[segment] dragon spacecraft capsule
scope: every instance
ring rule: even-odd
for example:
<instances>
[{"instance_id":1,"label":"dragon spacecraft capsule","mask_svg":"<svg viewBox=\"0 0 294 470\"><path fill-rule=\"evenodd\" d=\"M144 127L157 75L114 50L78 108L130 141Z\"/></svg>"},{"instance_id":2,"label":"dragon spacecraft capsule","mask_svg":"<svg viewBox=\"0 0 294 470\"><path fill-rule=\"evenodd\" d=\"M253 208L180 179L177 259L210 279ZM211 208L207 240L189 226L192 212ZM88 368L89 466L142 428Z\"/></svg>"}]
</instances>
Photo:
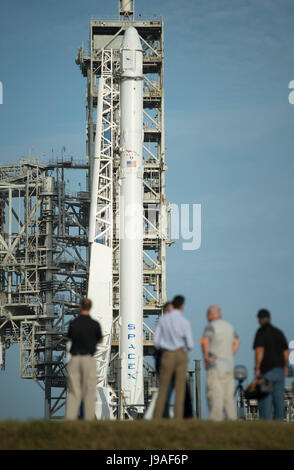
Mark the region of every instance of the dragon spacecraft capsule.
<instances>
[{"instance_id":1,"label":"dragon spacecraft capsule","mask_svg":"<svg viewBox=\"0 0 294 470\"><path fill-rule=\"evenodd\" d=\"M143 160L142 155L143 143L143 52L138 33L134 27L130 26L125 32L120 51L121 69L120 102L120 146L121 150L120 169L120 346L121 368L121 387L124 403L128 405L134 405L139 412L143 410L137 405L143 405L144 401L143 366Z\"/></svg>"}]
</instances>

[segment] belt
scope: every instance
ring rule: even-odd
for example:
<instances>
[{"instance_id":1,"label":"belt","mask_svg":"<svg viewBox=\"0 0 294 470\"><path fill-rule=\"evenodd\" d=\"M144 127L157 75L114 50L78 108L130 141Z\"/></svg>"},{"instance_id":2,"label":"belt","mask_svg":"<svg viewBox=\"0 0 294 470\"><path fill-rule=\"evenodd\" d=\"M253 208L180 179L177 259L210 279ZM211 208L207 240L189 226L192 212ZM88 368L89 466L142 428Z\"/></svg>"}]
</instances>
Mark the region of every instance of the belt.
<instances>
[{"instance_id":1,"label":"belt","mask_svg":"<svg viewBox=\"0 0 294 470\"><path fill-rule=\"evenodd\" d=\"M182 347L183 348L179 348L175 350L162 349L162 352L173 352L184 351L185 353L185 349Z\"/></svg>"}]
</instances>

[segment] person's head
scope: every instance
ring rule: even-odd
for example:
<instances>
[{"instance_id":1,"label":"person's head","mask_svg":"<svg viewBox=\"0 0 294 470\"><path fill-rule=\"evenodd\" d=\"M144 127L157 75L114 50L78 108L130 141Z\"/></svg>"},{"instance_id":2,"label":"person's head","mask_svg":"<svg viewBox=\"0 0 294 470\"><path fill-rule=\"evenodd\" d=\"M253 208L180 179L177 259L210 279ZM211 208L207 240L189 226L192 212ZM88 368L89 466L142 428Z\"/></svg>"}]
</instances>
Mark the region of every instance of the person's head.
<instances>
[{"instance_id":1,"label":"person's head","mask_svg":"<svg viewBox=\"0 0 294 470\"><path fill-rule=\"evenodd\" d=\"M183 296L179 295L176 295L172 301L172 306L174 309L182 311L184 308L185 298Z\"/></svg>"},{"instance_id":2,"label":"person's head","mask_svg":"<svg viewBox=\"0 0 294 470\"><path fill-rule=\"evenodd\" d=\"M271 319L270 313L268 310L264 309L260 309L257 314L258 321L261 326L265 325L269 323L270 323Z\"/></svg>"},{"instance_id":3,"label":"person's head","mask_svg":"<svg viewBox=\"0 0 294 470\"><path fill-rule=\"evenodd\" d=\"M220 307L216 305L213 305L209 307L207 311L207 320L210 322L215 320L221 318L221 309Z\"/></svg>"},{"instance_id":4,"label":"person's head","mask_svg":"<svg viewBox=\"0 0 294 470\"><path fill-rule=\"evenodd\" d=\"M81 314L85 315L89 315L90 310L92 306L92 302L89 298L85 298L81 300L80 306Z\"/></svg>"},{"instance_id":5,"label":"person's head","mask_svg":"<svg viewBox=\"0 0 294 470\"><path fill-rule=\"evenodd\" d=\"M166 314L164 313L169 313L173 308L173 306L171 302L168 302L164 304L163 309L163 313Z\"/></svg>"}]
</instances>

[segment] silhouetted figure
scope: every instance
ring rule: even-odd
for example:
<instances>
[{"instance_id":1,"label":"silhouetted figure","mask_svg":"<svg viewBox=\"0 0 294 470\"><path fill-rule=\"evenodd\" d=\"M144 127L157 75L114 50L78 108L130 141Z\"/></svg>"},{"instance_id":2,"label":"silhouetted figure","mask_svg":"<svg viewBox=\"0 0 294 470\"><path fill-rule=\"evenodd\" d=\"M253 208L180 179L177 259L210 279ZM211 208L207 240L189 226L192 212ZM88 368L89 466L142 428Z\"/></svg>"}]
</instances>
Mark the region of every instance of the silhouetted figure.
<instances>
[{"instance_id":1,"label":"silhouetted figure","mask_svg":"<svg viewBox=\"0 0 294 470\"><path fill-rule=\"evenodd\" d=\"M159 390L153 418L162 418L166 402L168 391L171 386L171 378L175 373L174 385L175 383L175 419L182 419L184 415L186 377L188 360L187 351L191 350L194 346L190 322L182 316L182 312L184 308L184 296L177 296L172 300L173 310L160 318L155 331L153 340L156 348L162 350L160 362L159 385Z\"/></svg>"},{"instance_id":2,"label":"silhouetted figure","mask_svg":"<svg viewBox=\"0 0 294 470\"><path fill-rule=\"evenodd\" d=\"M232 325L222 319L221 310L219 306L210 306L207 312L207 318L209 322L204 331L203 336L200 341L202 345L202 349L205 365L207 371L206 378L207 401L210 414L209 415L209 420L220 421L224 411L227 419L232 420L236 420L236 408L234 398L234 356L239 348L240 340Z\"/></svg>"},{"instance_id":3,"label":"silhouetted figure","mask_svg":"<svg viewBox=\"0 0 294 470\"><path fill-rule=\"evenodd\" d=\"M272 419L277 420L283 420L285 415L284 393L285 383L285 378L288 374L288 365L289 355L288 344L283 332L271 324L270 312L266 309L262 309L257 313L258 321L261 326L258 330L255 337L253 347L255 351L255 374L257 378L265 378L272 382L273 388L272 392L258 400L259 418L266 420Z\"/></svg>"},{"instance_id":4,"label":"silhouetted figure","mask_svg":"<svg viewBox=\"0 0 294 470\"><path fill-rule=\"evenodd\" d=\"M102 335L99 323L90 317L90 311L92 304L91 299L83 299L80 306L81 314L69 323L68 338L72 341L70 350L71 358L68 364L68 389L66 407L66 420L76 420L80 409L81 401L83 404L82 412L85 420L91 420L95 419L96 387L97 383L96 362L94 355L98 343L102 342Z\"/></svg>"}]
</instances>

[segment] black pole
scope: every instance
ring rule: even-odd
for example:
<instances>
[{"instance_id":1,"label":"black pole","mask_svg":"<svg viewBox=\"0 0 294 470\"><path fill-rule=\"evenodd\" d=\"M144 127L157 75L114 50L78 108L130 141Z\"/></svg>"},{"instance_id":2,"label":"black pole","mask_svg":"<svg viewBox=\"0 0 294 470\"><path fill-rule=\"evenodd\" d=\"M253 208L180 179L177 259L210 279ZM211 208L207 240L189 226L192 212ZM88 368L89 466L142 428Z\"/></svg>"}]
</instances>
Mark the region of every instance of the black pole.
<instances>
[{"instance_id":1,"label":"black pole","mask_svg":"<svg viewBox=\"0 0 294 470\"><path fill-rule=\"evenodd\" d=\"M192 407L192 411L193 417L195 416L194 409L195 409L194 406L194 378L193 380L194 371L189 371L189 384L191 400Z\"/></svg>"},{"instance_id":2,"label":"black pole","mask_svg":"<svg viewBox=\"0 0 294 470\"><path fill-rule=\"evenodd\" d=\"M196 417L199 419L201 419L202 415L201 410L201 389L200 372L201 368L200 365L200 360L195 360L195 375L196 381L195 379L196 388L195 386L196 392Z\"/></svg>"}]
</instances>

